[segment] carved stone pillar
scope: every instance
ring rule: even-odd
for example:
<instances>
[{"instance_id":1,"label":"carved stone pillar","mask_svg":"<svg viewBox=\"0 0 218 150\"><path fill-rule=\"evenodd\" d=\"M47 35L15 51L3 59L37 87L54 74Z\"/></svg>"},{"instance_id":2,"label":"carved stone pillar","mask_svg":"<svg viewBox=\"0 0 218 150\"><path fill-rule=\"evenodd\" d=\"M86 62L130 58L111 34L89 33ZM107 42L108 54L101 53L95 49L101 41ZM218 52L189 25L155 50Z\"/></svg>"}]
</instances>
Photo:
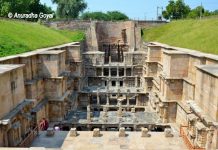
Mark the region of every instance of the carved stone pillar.
<instances>
[{"instance_id":1,"label":"carved stone pillar","mask_svg":"<svg viewBox=\"0 0 218 150\"><path fill-rule=\"evenodd\" d=\"M206 130L202 130L197 133L199 133L198 140L197 139L199 147L204 148L206 144L207 138L206 140L207 136L207 131Z\"/></svg>"},{"instance_id":2,"label":"carved stone pillar","mask_svg":"<svg viewBox=\"0 0 218 150\"><path fill-rule=\"evenodd\" d=\"M137 80L137 76L135 76L135 87L138 87Z\"/></svg>"},{"instance_id":3,"label":"carved stone pillar","mask_svg":"<svg viewBox=\"0 0 218 150\"><path fill-rule=\"evenodd\" d=\"M107 107L105 105L103 108L103 113L102 114L103 118L103 122L105 122L106 124L107 120Z\"/></svg>"},{"instance_id":4,"label":"carved stone pillar","mask_svg":"<svg viewBox=\"0 0 218 150\"><path fill-rule=\"evenodd\" d=\"M195 142L193 140L196 136L196 129L195 125L197 121L197 117L193 114L189 114L188 117L188 134L192 141Z\"/></svg>"},{"instance_id":5,"label":"carved stone pillar","mask_svg":"<svg viewBox=\"0 0 218 150\"><path fill-rule=\"evenodd\" d=\"M93 57L92 62L95 67L97 60L97 58Z\"/></svg>"},{"instance_id":6,"label":"carved stone pillar","mask_svg":"<svg viewBox=\"0 0 218 150\"><path fill-rule=\"evenodd\" d=\"M99 89L97 89L97 104L99 108L100 102L99 93Z\"/></svg>"},{"instance_id":7,"label":"carved stone pillar","mask_svg":"<svg viewBox=\"0 0 218 150\"><path fill-rule=\"evenodd\" d=\"M90 123L91 121L91 109L89 104L87 107L87 122Z\"/></svg>"},{"instance_id":8,"label":"carved stone pillar","mask_svg":"<svg viewBox=\"0 0 218 150\"><path fill-rule=\"evenodd\" d=\"M125 63L124 70L124 77L126 77L126 65Z\"/></svg>"},{"instance_id":9,"label":"carved stone pillar","mask_svg":"<svg viewBox=\"0 0 218 150\"><path fill-rule=\"evenodd\" d=\"M106 96L106 102L107 100L106 104L107 106L111 104L109 104L109 99L110 95L108 93Z\"/></svg>"},{"instance_id":10,"label":"carved stone pillar","mask_svg":"<svg viewBox=\"0 0 218 150\"><path fill-rule=\"evenodd\" d=\"M107 113L108 109L106 106L103 106L103 117L107 117Z\"/></svg>"},{"instance_id":11,"label":"carved stone pillar","mask_svg":"<svg viewBox=\"0 0 218 150\"><path fill-rule=\"evenodd\" d=\"M159 103L160 111L160 118L162 118L163 122L163 123L167 123L168 119L168 114L167 110L168 112L167 107L168 107L166 103L161 102Z\"/></svg>"},{"instance_id":12,"label":"carved stone pillar","mask_svg":"<svg viewBox=\"0 0 218 150\"><path fill-rule=\"evenodd\" d=\"M122 117L122 106L121 101L118 100L118 110L117 114L118 112L118 117Z\"/></svg>"},{"instance_id":13,"label":"carved stone pillar","mask_svg":"<svg viewBox=\"0 0 218 150\"><path fill-rule=\"evenodd\" d=\"M104 55L101 55L101 63L103 66L104 62Z\"/></svg>"},{"instance_id":14,"label":"carved stone pillar","mask_svg":"<svg viewBox=\"0 0 218 150\"><path fill-rule=\"evenodd\" d=\"M126 63L126 56L124 54L124 60L123 61L125 65Z\"/></svg>"},{"instance_id":15,"label":"carved stone pillar","mask_svg":"<svg viewBox=\"0 0 218 150\"><path fill-rule=\"evenodd\" d=\"M119 77L119 65L117 65L117 77Z\"/></svg>"},{"instance_id":16,"label":"carved stone pillar","mask_svg":"<svg viewBox=\"0 0 218 150\"><path fill-rule=\"evenodd\" d=\"M207 136L206 149L211 150L212 148L212 144L214 135L215 127L211 126L209 130L208 131Z\"/></svg>"},{"instance_id":17,"label":"carved stone pillar","mask_svg":"<svg viewBox=\"0 0 218 150\"><path fill-rule=\"evenodd\" d=\"M126 87L126 83L124 78L123 83L123 87Z\"/></svg>"},{"instance_id":18,"label":"carved stone pillar","mask_svg":"<svg viewBox=\"0 0 218 150\"><path fill-rule=\"evenodd\" d=\"M119 86L119 82L120 81L116 80L116 88L119 89L120 85Z\"/></svg>"},{"instance_id":19,"label":"carved stone pillar","mask_svg":"<svg viewBox=\"0 0 218 150\"><path fill-rule=\"evenodd\" d=\"M131 67L131 76L133 76L133 67Z\"/></svg>"},{"instance_id":20,"label":"carved stone pillar","mask_svg":"<svg viewBox=\"0 0 218 150\"><path fill-rule=\"evenodd\" d=\"M136 106L139 106L139 95L137 93L135 99L136 97Z\"/></svg>"},{"instance_id":21,"label":"carved stone pillar","mask_svg":"<svg viewBox=\"0 0 218 150\"><path fill-rule=\"evenodd\" d=\"M111 69L110 66L108 72L109 70L109 77L111 77Z\"/></svg>"},{"instance_id":22,"label":"carved stone pillar","mask_svg":"<svg viewBox=\"0 0 218 150\"><path fill-rule=\"evenodd\" d=\"M130 104L129 101L129 93L127 93L126 98L127 102L127 106L128 108Z\"/></svg>"},{"instance_id":23,"label":"carved stone pillar","mask_svg":"<svg viewBox=\"0 0 218 150\"><path fill-rule=\"evenodd\" d=\"M199 146L201 148L205 148L207 139L207 129L202 122L197 122L196 125L196 134L195 145Z\"/></svg>"},{"instance_id":24,"label":"carved stone pillar","mask_svg":"<svg viewBox=\"0 0 218 150\"><path fill-rule=\"evenodd\" d=\"M110 79L108 79L107 82L107 88L106 86L107 89L107 93L109 91L110 83Z\"/></svg>"},{"instance_id":25,"label":"carved stone pillar","mask_svg":"<svg viewBox=\"0 0 218 150\"><path fill-rule=\"evenodd\" d=\"M119 88L117 91L117 101L119 97L120 96L121 90Z\"/></svg>"},{"instance_id":26,"label":"carved stone pillar","mask_svg":"<svg viewBox=\"0 0 218 150\"><path fill-rule=\"evenodd\" d=\"M102 64L101 71L101 76L104 76L104 69Z\"/></svg>"},{"instance_id":27,"label":"carved stone pillar","mask_svg":"<svg viewBox=\"0 0 218 150\"><path fill-rule=\"evenodd\" d=\"M168 106L166 104L163 109L163 123L168 123Z\"/></svg>"}]
</instances>

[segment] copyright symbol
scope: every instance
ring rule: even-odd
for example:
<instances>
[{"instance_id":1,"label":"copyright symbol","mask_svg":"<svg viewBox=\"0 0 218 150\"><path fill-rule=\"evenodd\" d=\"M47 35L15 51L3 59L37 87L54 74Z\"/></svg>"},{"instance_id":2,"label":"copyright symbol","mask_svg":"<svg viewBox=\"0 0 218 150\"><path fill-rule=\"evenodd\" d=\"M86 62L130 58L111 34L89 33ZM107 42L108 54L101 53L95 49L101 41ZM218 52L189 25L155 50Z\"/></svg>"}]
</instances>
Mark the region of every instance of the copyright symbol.
<instances>
[{"instance_id":1,"label":"copyright symbol","mask_svg":"<svg viewBox=\"0 0 218 150\"><path fill-rule=\"evenodd\" d=\"M12 18L13 17L13 13L9 12L8 14L8 18Z\"/></svg>"}]
</instances>

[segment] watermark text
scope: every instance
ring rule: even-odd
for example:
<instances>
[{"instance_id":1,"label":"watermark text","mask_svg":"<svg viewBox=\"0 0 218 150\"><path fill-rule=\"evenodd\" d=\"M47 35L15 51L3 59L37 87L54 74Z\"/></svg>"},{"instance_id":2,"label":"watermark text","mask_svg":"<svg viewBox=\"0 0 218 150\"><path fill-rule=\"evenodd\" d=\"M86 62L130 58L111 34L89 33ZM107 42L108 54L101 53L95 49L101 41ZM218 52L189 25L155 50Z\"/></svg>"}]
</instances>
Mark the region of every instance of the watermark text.
<instances>
[{"instance_id":1,"label":"watermark text","mask_svg":"<svg viewBox=\"0 0 218 150\"><path fill-rule=\"evenodd\" d=\"M54 18L54 14L47 14L41 13L37 14L31 13L27 14L13 13L9 12L8 14L8 18L15 19L49 19Z\"/></svg>"}]
</instances>

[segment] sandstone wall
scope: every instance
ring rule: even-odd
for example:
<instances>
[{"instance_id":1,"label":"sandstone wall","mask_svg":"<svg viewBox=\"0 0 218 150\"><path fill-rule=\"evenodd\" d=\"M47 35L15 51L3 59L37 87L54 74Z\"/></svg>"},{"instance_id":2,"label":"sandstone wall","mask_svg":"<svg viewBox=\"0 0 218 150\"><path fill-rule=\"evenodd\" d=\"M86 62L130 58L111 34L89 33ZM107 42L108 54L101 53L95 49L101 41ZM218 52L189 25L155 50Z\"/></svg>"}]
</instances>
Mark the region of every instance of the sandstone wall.
<instances>
[{"instance_id":1,"label":"sandstone wall","mask_svg":"<svg viewBox=\"0 0 218 150\"><path fill-rule=\"evenodd\" d=\"M14 108L25 99L24 81L23 77L23 73L22 68L17 68L19 69L13 70L2 75L0 75L0 81L1 79L0 86L1 90L0 91L0 97L1 103L3 107L0 110L0 118L1 118L11 111Z\"/></svg>"},{"instance_id":2,"label":"sandstone wall","mask_svg":"<svg viewBox=\"0 0 218 150\"><path fill-rule=\"evenodd\" d=\"M181 125L186 126L188 123L186 110L185 112L184 108L179 105L177 105L177 109L175 110L177 110L176 114L176 118L175 122L179 125Z\"/></svg>"},{"instance_id":3,"label":"sandstone wall","mask_svg":"<svg viewBox=\"0 0 218 150\"><path fill-rule=\"evenodd\" d=\"M210 75L200 70L198 70L196 74L196 80L200 82L198 82L196 83L195 94L195 100L196 102L203 111L206 114L213 119L213 120L218 121L218 93L217 95L218 87L218 78Z\"/></svg>"},{"instance_id":4,"label":"sandstone wall","mask_svg":"<svg viewBox=\"0 0 218 150\"><path fill-rule=\"evenodd\" d=\"M3 147L4 145L4 137L3 133L4 133L2 128L0 128L0 147Z\"/></svg>"},{"instance_id":5,"label":"sandstone wall","mask_svg":"<svg viewBox=\"0 0 218 150\"><path fill-rule=\"evenodd\" d=\"M165 99L169 101L171 100L178 101L182 99L183 82L182 80L181 80L168 80L168 81L164 83L164 95Z\"/></svg>"},{"instance_id":6,"label":"sandstone wall","mask_svg":"<svg viewBox=\"0 0 218 150\"><path fill-rule=\"evenodd\" d=\"M89 28L92 21L88 20L71 20L67 21L61 21L47 22L43 23L47 26L52 27L58 29L62 29L79 30L87 30L87 28ZM139 27L144 28L148 28L156 26L158 26L168 23L164 21L149 21L139 20L137 21L133 21L137 23Z\"/></svg>"},{"instance_id":7,"label":"sandstone wall","mask_svg":"<svg viewBox=\"0 0 218 150\"><path fill-rule=\"evenodd\" d=\"M192 145L198 146L202 148L211 149L218 149L217 138L218 138L217 134L218 128L217 129L218 103L218 96L216 91L218 91L218 57L215 55L207 54L182 48L173 47L155 42L148 46L148 53L146 66L148 71L155 68L152 64L158 63L157 73L154 72L153 77L153 83L152 91L150 94L150 99L152 107L157 111L164 123L165 122L176 122L180 127L180 124L187 133L186 137L190 139ZM148 60L154 60L154 63ZM173 104L177 104L175 108ZM160 83L158 78L161 78Z\"/></svg>"},{"instance_id":8,"label":"sandstone wall","mask_svg":"<svg viewBox=\"0 0 218 150\"><path fill-rule=\"evenodd\" d=\"M61 121L63 120L70 105L68 99L69 91L67 91L67 84L77 81L78 86L80 81L78 78L72 80L71 74L81 74L81 61L80 48L77 42L56 47L38 50L22 54L0 58L0 64L13 64L6 68L16 67L10 71L2 73L5 69L4 67L1 67L0 81L0 99L2 106L0 110L0 133L0 146L3 146L1 142L3 142L5 146L16 146L23 140L30 130L30 126L35 127L39 124L42 118L45 118L49 121ZM69 69L76 64L78 64L77 69L73 70ZM17 68L15 64L24 64ZM2 120L4 116L8 120ZM67 77L71 77L70 81ZM12 128L16 125L16 129ZM4 136L4 140L2 140L2 136ZM76 48L76 53L73 49ZM29 114L32 114L31 118ZM58 83L56 84L56 79ZM69 49L69 51L65 52Z\"/></svg>"},{"instance_id":9,"label":"sandstone wall","mask_svg":"<svg viewBox=\"0 0 218 150\"><path fill-rule=\"evenodd\" d=\"M205 59L200 57L199 59L199 57L191 56L189 58L188 73L188 79L194 83L196 83L196 69L197 71L196 65L201 65L205 64Z\"/></svg>"},{"instance_id":10,"label":"sandstone wall","mask_svg":"<svg viewBox=\"0 0 218 150\"><path fill-rule=\"evenodd\" d=\"M46 79L45 86L45 95L47 98L55 100L55 99L59 99L65 94L66 90L66 81L65 79L60 77L61 78L56 79L58 78L55 79L55 78Z\"/></svg>"},{"instance_id":11,"label":"sandstone wall","mask_svg":"<svg viewBox=\"0 0 218 150\"><path fill-rule=\"evenodd\" d=\"M190 100L194 100L195 96L194 98L195 94L195 86L192 84L186 81L184 81L183 84L183 89L182 94L183 92L182 100L185 101Z\"/></svg>"},{"instance_id":12,"label":"sandstone wall","mask_svg":"<svg viewBox=\"0 0 218 150\"><path fill-rule=\"evenodd\" d=\"M40 54L39 58L41 62L40 68L39 71L41 73L39 73L41 77L58 77L65 69L65 60L66 52L62 50L55 52L55 49L54 51L50 51L44 52Z\"/></svg>"},{"instance_id":13,"label":"sandstone wall","mask_svg":"<svg viewBox=\"0 0 218 150\"><path fill-rule=\"evenodd\" d=\"M10 84L11 86L10 79L10 73L6 73L8 74L1 75L0 78L1 82L0 83L0 88L1 88L0 92L1 98L0 97L1 103L2 104L0 105L5 106L0 109L0 118L1 118L6 115L9 111L13 109L13 104L11 91L11 87Z\"/></svg>"}]
</instances>

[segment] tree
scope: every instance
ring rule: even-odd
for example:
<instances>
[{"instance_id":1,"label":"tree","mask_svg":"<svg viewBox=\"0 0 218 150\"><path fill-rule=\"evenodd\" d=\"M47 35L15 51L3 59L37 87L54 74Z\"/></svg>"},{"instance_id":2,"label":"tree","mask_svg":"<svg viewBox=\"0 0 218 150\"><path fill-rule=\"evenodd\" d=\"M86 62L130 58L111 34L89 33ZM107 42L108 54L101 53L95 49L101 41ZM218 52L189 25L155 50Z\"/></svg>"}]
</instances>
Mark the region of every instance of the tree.
<instances>
[{"instance_id":1,"label":"tree","mask_svg":"<svg viewBox=\"0 0 218 150\"><path fill-rule=\"evenodd\" d=\"M115 21L124 20L128 20L128 18L125 14L118 11L108 11L107 13L99 12L88 12L84 13L81 15L81 19L86 20L92 19L93 20L99 20L108 21L110 20Z\"/></svg>"},{"instance_id":2,"label":"tree","mask_svg":"<svg viewBox=\"0 0 218 150\"><path fill-rule=\"evenodd\" d=\"M216 15L216 11L212 12L211 12L207 10L205 10L203 6L199 6L195 8L191 10L192 11L188 14L188 18L196 19L197 18L209 16L214 15Z\"/></svg>"},{"instance_id":3,"label":"tree","mask_svg":"<svg viewBox=\"0 0 218 150\"><path fill-rule=\"evenodd\" d=\"M123 13L122 13L118 11L108 11L107 13L110 18L110 20L117 20L115 21L122 20L128 20L129 19L128 16Z\"/></svg>"},{"instance_id":4,"label":"tree","mask_svg":"<svg viewBox=\"0 0 218 150\"><path fill-rule=\"evenodd\" d=\"M29 9L29 5L31 4L31 0L0 0L0 16L3 17L7 17L7 16L9 12L13 13L17 12L18 13L27 13Z\"/></svg>"},{"instance_id":5,"label":"tree","mask_svg":"<svg viewBox=\"0 0 218 150\"><path fill-rule=\"evenodd\" d=\"M32 13L37 14L41 13L39 12L46 13L53 13L52 9L51 8L46 6L45 3L43 6L40 2L40 0L0 0L0 16L3 17L7 17L9 12L13 13L26 14ZM37 21L37 19L33 19L35 21ZM31 19L29 19L27 20L31 20Z\"/></svg>"},{"instance_id":6,"label":"tree","mask_svg":"<svg viewBox=\"0 0 218 150\"><path fill-rule=\"evenodd\" d=\"M205 11L204 8L201 6L199 6L191 10L189 14L188 13L188 18L193 18L191 19L199 18L201 14L202 15Z\"/></svg>"},{"instance_id":7,"label":"tree","mask_svg":"<svg viewBox=\"0 0 218 150\"><path fill-rule=\"evenodd\" d=\"M79 16L80 12L84 11L86 9L87 5L84 1L85 0L53 0L53 3L56 3L58 5L57 10L57 16L61 18L77 18Z\"/></svg>"},{"instance_id":8,"label":"tree","mask_svg":"<svg viewBox=\"0 0 218 150\"><path fill-rule=\"evenodd\" d=\"M162 12L163 17L166 19L179 19L186 18L190 11L190 7L183 2L183 0L178 0L175 2L174 0L170 0L168 5L166 6L166 10Z\"/></svg>"},{"instance_id":9,"label":"tree","mask_svg":"<svg viewBox=\"0 0 218 150\"><path fill-rule=\"evenodd\" d=\"M216 10L212 12L212 15L218 15L218 10Z\"/></svg>"},{"instance_id":10,"label":"tree","mask_svg":"<svg viewBox=\"0 0 218 150\"><path fill-rule=\"evenodd\" d=\"M99 20L108 21L109 20L109 16L106 14L102 12L85 12L87 13L83 13L81 16L81 19L86 20L92 19L93 20Z\"/></svg>"},{"instance_id":11,"label":"tree","mask_svg":"<svg viewBox=\"0 0 218 150\"><path fill-rule=\"evenodd\" d=\"M40 0L32 0L32 3L30 3L29 8L29 13L34 12L32 13L38 14L42 12L43 13L50 14L55 12L51 9L52 8L45 5L47 4L42 4L41 5Z\"/></svg>"}]
</instances>

